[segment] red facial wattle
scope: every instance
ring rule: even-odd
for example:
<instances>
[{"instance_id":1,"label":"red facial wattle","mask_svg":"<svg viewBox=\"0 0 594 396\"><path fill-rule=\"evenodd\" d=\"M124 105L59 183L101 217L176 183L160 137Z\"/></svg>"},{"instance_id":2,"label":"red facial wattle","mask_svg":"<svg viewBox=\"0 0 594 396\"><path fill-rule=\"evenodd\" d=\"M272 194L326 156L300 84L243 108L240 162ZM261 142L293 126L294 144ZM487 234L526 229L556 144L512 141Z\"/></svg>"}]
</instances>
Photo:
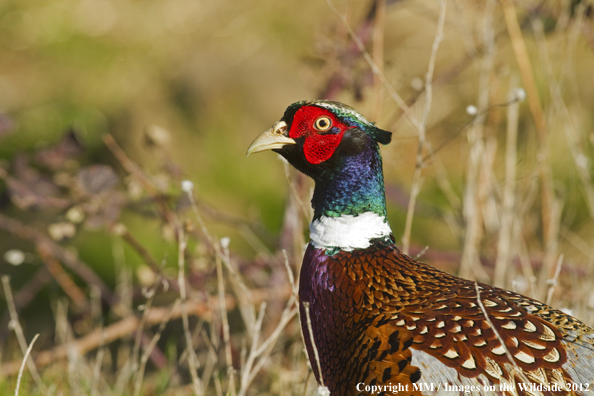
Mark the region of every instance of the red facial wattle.
<instances>
[{"instance_id":1,"label":"red facial wattle","mask_svg":"<svg viewBox=\"0 0 594 396\"><path fill-rule=\"evenodd\" d=\"M328 110L315 106L304 106L295 113L289 134L289 137L293 139L304 137L303 149L306 160L312 164L319 164L331 158L341 141L345 131L349 127L341 122ZM314 127L315 121L324 116L331 120L332 126L328 131L321 132ZM337 128L339 133L333 133Z\"/></svg>"},{"instance_id":2,"label":"red facial wattle","mask_svg":"<svg viewBox=\"0 0 594 396\"><path fill-rule=\"evenodd\" d=\"M318 164L327 160L331 157L341 141L344 131L342 131L338 134L320 135L314 135L306 138L303 148L306 159L312 164Z\"/></svg>"}]
</instances>

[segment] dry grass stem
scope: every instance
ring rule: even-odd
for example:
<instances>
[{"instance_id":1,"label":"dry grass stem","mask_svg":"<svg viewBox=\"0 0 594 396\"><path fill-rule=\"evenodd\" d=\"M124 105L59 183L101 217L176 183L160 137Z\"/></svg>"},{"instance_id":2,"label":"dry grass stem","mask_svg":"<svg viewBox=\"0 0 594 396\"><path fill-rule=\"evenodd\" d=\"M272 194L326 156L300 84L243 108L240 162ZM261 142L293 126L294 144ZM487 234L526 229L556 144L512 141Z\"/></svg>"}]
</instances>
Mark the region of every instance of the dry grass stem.
<instances>
[{"instance_id":1,"label":"dry grass stem","mask_svg":"<svg viewBox=\"0 0 594 396\"><path fill-rule=\"evenodd\" d=\"M142 316L134 330L134 342L131 353L120 371L116 384L117 395L122 395L127 384L134 375L141 378L144 376L144 371L138 371L139 367L140 353L141 346L145 347L145 352L149 348L148 358L155 349L156 343L151 347L151 341L146 342L148 337L145 333L145 326L147 322L152 303L157 290L161 284L162 277L158 277L149 290L143 290L143 294L147 301L142 305L137 308L143 312ZM99 331L101 346L105 345L107 332ZM122 310L128 311L127 316L136 314L133 309L130 302L130 306L123 306ZM69 344L76 345L76 341L72 340ZM127 280L123 282L121 283L127 283ZM163 320L168 317L166 315Z\"/></svg>"},{"instance_id":2,"label":"dry grass stem","mask_svg":"<svg viewBox=\"0 0 594 396\"><path fill-rule=\"evenodd\" d=\"M325 385L318 352L313 332L311 321L310 312L309 310L310 306L309 302L302 302L305 312L306 316L306 320L308 332L310 339L316 362L319 378L321 382L321 386L324 387Z\"/></svg>"},{"instance_id":3,"label":"dry grass stem","mask_svg":"<svg viewBox=\"0 0 594 396\"><path fill-rule=\"evenodd\" d=\"M533 383L525 375L524 373L517 364L503 340L499 332L494 325L489 316L484 306L480 296L480 290L482 287L475 281L475 289L477 293L476 299L479 306L485 319L496 336L498 341L500 342L500 346L504 348L506 356L509 360L510 364L514 366L516 370L516 374L527 384Z\"/></svg>"},{"instance_id":4,"label":"dry grass stem","mask_svg":"<svg viewBox=\"0 0 594 396\"><path fill-rule=\"evenodd\" d=\"M520 73L526 91L528 103L536 129L538 141L538 150L539 172L542 186L541 190L542 206L543 232L545 244L549 245L556 237L554 231L553 219L550 214L553 212L554 200L554 194L553 179L550 164L549 151L547 141L546 118L539 97L538 89L535 80L531 63L517 17L516 10L511 0L500 0L502 7L506 25Z\"/></svg>"},{"instance_id":5,"label":"dry grass stem","mask_svg":"<svg viewBox=\"0 0 594 396\"><path fill-rule=\"evenodd\" d=\"M575 248L581 252L585 257L589 257L592 261L594 258L594 245L589 243L577 234L573 232L566 226L562 226L560 230L560 235L564 238Z\"/></svg>"},{"instance_id":6,"label":"dry grass stem","mask_svg":"<svg viewBox=\"0 0 594 396\"><path fill-rule=\"evenodd\" d=\"M241 276L232 264L228 251L226 248L221 252L220 246L217 252L217 257L219 257L230 275L231 284L235 292L238 297L237 300L243 320L246 326L253 326L256 317L255 310L255 301L252 290L246 285ZM251 338L252 335L248 329L248 334Z\"/></svg>"},{"instance_id":7,"label":"dry grass stem","mask_svg":"<svg viewBox=\"0 0 594 396\"><path fill-rule=\"evenodd\" d=\"M420 176L421 172L421 167L416 167L413 177L413 182L410 193L407 210L407 214L405 224L402 240L402 250L404 254L409 254L410 236L412 228L412 224L415 208L417 198L423 184L423 180Z\"/></svg>"},{"instance_id":8,"label":"dry grass stem","mask_svg":"<svg viewBox=\"0 0 594 396\"><path fill-rule=\"evenodd\" d=\"M260 340L263 320L266 307L266 303L262 302L260 306L258 317L255 324L249 353L247 357L246 362L241 371L240 387L239 396L245 396L248 387L252 382L265 363L273 347L276 343L281 335L283 330L290 321L297 315L298 309L296 305L296 296L292 294L282 314L278 324L270 336L268 336L260 345Z\"/></svg>"},{"instance_id":9,"label":"dry grass stem","mask_svg":"<svg viewBox=\"0 0 594 396\"><path fill-rule=\"evenodd\" d=\"M463 216L465 227L464 243L459 275L464 278L471 279L478 279L486 283L489 278L481 265L478 250L483 231L483 223L480 194L480 170L484 164L485 151L483 137L483 131L487 117L485 111L489 107L490 83L496 49L494 40L493 23L492 19L495 5L495 0L488 0L485 4L483 15L482 38L485 50L480 62L479 87L479 93L477 106L479 112L468 132L469 152L466 169L466 182L463 200Z\"/></svg>"},{"instance_id":10,"label":"dry grass stem","mask_svg":"<svg viewBox=\"0 0 594 396\"><path fill-rule=\"evenodd\" d=\"M4 292L11 320L9 326L12 327L15 332L19 345L23 354L27 358L23 359L25 360L33 378L41 392L44 396L48 395L47 389L43 383L33 360L29 357L27 352L28 346L23 330L20 324L16 308L14 302L12 291L10 285L10 278L4 275L1 279L3 284ZM20 369L20 365L17 365Z\"/></svg>"},{"instance_id":11,"label":"dry grass stem","mask_svg":"<svg viewBox=\"0 0 594 396\"><path fill-rule=\"evenodd\" d=\"M200 332L201 337L208 349L208 353L206 363L205 362L202 378L202 384L206 390L213 375L217 371L215 366L218 361L218 357L215 349L205 330L203 328ZM234 384L232 384L234 390Z\"/></svg>"},{"instance_id":12,"label":"dry grass stem","mask_svg":"<svg viewBox=\"0 0 594 396\"><path fill-rule=\"evenodd\" d=\"M287 161L279 155L279 159L283 164L284 173L293 197L302 213L303 217L310 220L313 216L312 208L308 205L305 204L294 183L292 173L291 167Z\"/></svg>"},{"instance_id":13,"label":"dry grass stem","mask_svg":"<svg viewBox=\"0 0 594 396\"><path fill-rule=\"evenodd\" d=\"M551 305L552 299L555 289L558 284L558 280L561 270L563 262L564 256L562 253L558 258L555 271L553 278L548 280L547 283L549 286L545 303L548 305Z\"/></svg>"},{"instance_id":14,"label":"dry grass stem","mask_svg":"<svg viewBox=\"0 0 594 396\"><path fill-rule=\"evenodd\" d=\"M553 64L544 31L543 25L541 21L534 21L532 25L538 45L540 62L546 72L549 91L557 116L562 119L563 125L562 129L565 135L568 147L583 188L584 196L590 217L594 219L594 186L592 182L592 177L588 163L588 157L584 150L584 144L580 140L580 135L579 131L584 129L579 127L575 124L579 118L570 113L563 97L564 83L561 79L556 77L553 68ZM569 39L569 43L561 47L566 48L567 54L560 59L566 59L562 65L562 69L569 69L568 63L570 59L575 51L577 32L583 20L580 14L574 23ZM570 74L566 70L565 74Z\"/></svg>"},{"instance_id":15,"label":"dry grass stem","mask_svg":"<svg viewBox=\"0 0 594 396\"><path fill-rule=\"evenodd\" d=\"M186 193L190 201L193 212L200 227L210 246L215 246L215 240L209 231L198 209L193 193L193 187L186 192Z\"/></svg>"},{"instance_id":16,"label":"dry grass stem","mask_svg":"<svg viewBox=\"0 0 594 396\"><path fill-rule=\"evenodd\" d=\"M180 292L182 319L184 333L186 344L186 350L188 353L188 360L189 368L192 380L192 390L195 396L201 396L203 392L202 384L198 376L197 371L199 363L194 350L189 324L189 318L187 304L187 297L185 275L185 253L187 242L183 230L179 229L178 254L178 284Z\"/></svg>"},{"instance_id":17,"label":"dry grass stem","mask_svg":"<svg viewBox=\"0 0 594 396\"><path fill-rule=\"evenodd\" d=\"M514 255L512 240L514 226L515 214L516 182L517 140L519 117L519 103L517 102L510 105L507 109L507 129L505 155L505 173L501 211L501 219L497 249L497 260L495 264L494 281L494 285L500 287L505 287L505 275L512 259ZM516 85L515 80L510 86L510 95L514 95Z\"/></svg>"},{"instance_id":18,"label":"dry grass stem","mask_svg":"<svg viewBox=\"0 0 594 396\"><path fill-rule=\"evenodd\" d=\"M251 329L255 320L254 304L254 299L250 289L246 286L241 277L233 266L227 251L227 255L221 246L210 233L197 207L193 194L193 189L186 191L191 204L192 209L196 219L203 233L209 242L209 244L215 251L215 260L221 260L230 274L234 288L239 297L240 311L243 319L246 324L246 328Z\"/></svg>"},{"instance_id":19,"label":"dry grass stem","mask_svg":"<svg viewBox=\"0 0 594 396\"><path fill-rule=\"evenodd\" d=\"M289 282L291 286L293 296L297 296L298 294L298 287L295 281L294 275L289 263L289 261L287 253L285 249L282 250L284 260L283 261L285 268L287 272Z\"/></svg>"},{"instance_id":20,"label":"dry grass stem","mask_svg":"<svg viewBox=\"0 0 594 396\"><path fill-rule=\"evenodd\" d=\"M147 362L151 353L154 349L162 334L174 311L178 306L181 300L177 299L173 305L173 309L170 310L168 315L164 317L157 331L152 338L149 344L144 348L144 352L140 360L140 364L138 369L136 373L136 380L134 386L134 395L137 396L140 394Z\"/></svg>"},{"instance_id":21,"label":"dry grass stem","mask_svg":"<svg viewBox=\"0 0 594 396\"><path fill-rule=\"evenodd\" d=\"M251 246L254 251L261 252L265 253L267 256L271 256L272 252L268 246L264 244L264 243L254 232L249 226L244 224L240 226L239 231L242 238Z\"/></svg>"},{"instance_id":22,"label":"dry grass stem","mask_svg":"<svg viewBox=\"0 0 594 396\"><path fill-rule=\"evenodd\" d=\"M526 291L522 290L522 293L532 298L536 298L536 277L532 268L528 251L525 240L519 236L520 232L520 223L516 221L515 226L515 235L518 235L519 244L518 255L522 272L526 282L527 286Z\"/></svg>"},{"instance_id":23,"label":"dry grass stem","mask_svg":"<svg viewBox=\"0 0 594 396\"><path fill-rule=\"evenodd\" d=\"M244 396L246 392L250 382L250 375L252 367L256 358L256 352L258 345L261 333L261 329L265 311L266 307L266 302L261 302L259 312L255 322L254 327L250 350L249 354L247 358L246 363L242 368L241 374L239 395Z\"/></svg>"},{"instance_id":24,"label":"dry grass stem","mask_svg":"<svg viewBox=\"0 0 594 396\"><path fill-rule=\"evenodd\" d=\"M500 0L507 29L522 78L523 84L526 90L529 108L533 117L538 134L543 144L546 139L545 133L546 131L546 118L539 98L537 86L534 78L532 65L527 51L520 25L519 25L515 7L511 0Z\"/></svg>"},{"instance_id":25,"label":"dry grass stem","mask_svg":"<svg viewBox=\"0 0 594 396\"><path fill-rule=\"evenodd\" d=\"M373 46L372 51L372 61L377 65L379 72L383 74L384 52L384 32L385 24L386 0L377 0L375 3L375 16L374 21L372 42ZM372 96L372 102L370 115L370 119L374 120L378 120L382 114L383 98L383 87L381 79L378 74L374 73L372 85L373 89Z\"/></svg>"},{"instance_id":26,"label":"dry grass stem","mask_svg":"<svg viewBox=\"0 0 594 396\"><path fill-rule=\"evenodd\" d=\"M19 391L22 378L22 377L26 363L27 362L32 349L35 343L39 336L39 334L36 334L30 343L24 355L22 363L18 373L17 382L15 389L15 396L19 396Z\"/></svg>"},{"instance_id":27,"label":"dry grass stem","mask_svg":"<svg viewBox=\"0 0 594 396\"><path fill-rule=\"evenodd\" d=\"M537 298L541 300L546 298L548 290L548 280L554 277L555 265L558 259L559 241L559 230L561 226L562 208L563 205L560 199L554 199L551 206L549 231L551 232L551 238L546 245L542 268L539 274L537 286Z\"/></svg>"},{"instance_id":28,"label":"dry grass stem","mask_svg":"<svg viewBox=\"0 0 594 396\"><path fill-rule=\"evenodd\" d=\"M431 108L433 93L433 78L437 53L440 45L444 38L444 29L447 1L441 0L437 27L433 43L424 85L425 87L425 98L422 116L418 128L418 143L415 170L412 183L410 199L409 199L403 237L403 252L408 255L413 220L417 196L420 191L422 183L421 175L423 164L423 150L425 146L427 124Z\"/></svg>"},{"instance_id":29,"label":"dry grass stem","mask_svg":"<svg viewBox=\"0 0 594 396\"><path fill-rule=\"evenodd\" d=\"M219 300L220 314L222 325L223 335L223 339L225 354L225 359L228 370L232 370L233 366L231 348L230 340L229 325L227 315L227 308L225 302L225 289L221 259L218 254L215 258L217 278Z\"/></svg>"},{"instance_id":30,"label":"dry grass stem","mask_svg":"<svg viewBox=\"0 0 594 396\"><path fill-rule=\"evenodd\" d=\"M100 394L99 387L98 386L102 378L101 378L103 363L103 361L105 350L103 342L101 346L98 350L95 359L95 364L93 368L93 375L91 385L91 396L96 396L94 395Z\"/></svg>"}]
</instances>

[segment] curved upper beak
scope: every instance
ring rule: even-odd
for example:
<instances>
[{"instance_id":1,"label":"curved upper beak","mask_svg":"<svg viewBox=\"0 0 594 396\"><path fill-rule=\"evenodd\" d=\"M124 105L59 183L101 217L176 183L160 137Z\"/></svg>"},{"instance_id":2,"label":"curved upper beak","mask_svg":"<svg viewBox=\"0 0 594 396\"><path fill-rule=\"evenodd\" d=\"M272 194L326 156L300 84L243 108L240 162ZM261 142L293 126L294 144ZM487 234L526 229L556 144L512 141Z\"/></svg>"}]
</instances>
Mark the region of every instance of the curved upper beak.
<instances>
[{"instance_id":1,"label":"curved upper beak","mask_svg":"<svg viewBox=\"0 0 594 396\"><path fill-rule=\"evenodd\" d=\"M249 156L250 154L273 149L279 149L286 145L292 144L296 144L295 140L288 138L284 134L288 125L283 121L278 121L268 130L257 137L250 145L247 150L246 156Z\"/></svg>"}]
</instances>

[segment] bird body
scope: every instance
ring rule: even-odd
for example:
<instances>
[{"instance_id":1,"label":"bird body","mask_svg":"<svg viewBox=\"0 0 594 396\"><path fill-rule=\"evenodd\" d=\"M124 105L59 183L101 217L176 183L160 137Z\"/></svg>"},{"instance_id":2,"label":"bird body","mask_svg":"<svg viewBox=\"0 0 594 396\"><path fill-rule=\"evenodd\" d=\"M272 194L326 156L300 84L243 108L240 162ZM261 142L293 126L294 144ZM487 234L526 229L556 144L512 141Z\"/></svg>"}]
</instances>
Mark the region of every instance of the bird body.
<instances>
[{"instance_id":1,"label":"bird body","mask_svg":"<svg viewBox=\"0 0 594 396\"><path fill-rule=\"evenodd\" d=\"M252 143L247 153L273 149L316 182L312 202L314 214L310 229L310 242L305 253L299 281L300 314L303 334L310 362L318 382L326 384L332 395L384 394L417 395L459 394L494 395L587 395L594 391L594 330L578 320L537 301L513 292L459 278L412 259L397 248L387 220L382 164L379 145L390 143L391 133L378 128L353 109L338 102L324 101L302 101L289 106L281 120Z\"/></svg>"}]
</instances>

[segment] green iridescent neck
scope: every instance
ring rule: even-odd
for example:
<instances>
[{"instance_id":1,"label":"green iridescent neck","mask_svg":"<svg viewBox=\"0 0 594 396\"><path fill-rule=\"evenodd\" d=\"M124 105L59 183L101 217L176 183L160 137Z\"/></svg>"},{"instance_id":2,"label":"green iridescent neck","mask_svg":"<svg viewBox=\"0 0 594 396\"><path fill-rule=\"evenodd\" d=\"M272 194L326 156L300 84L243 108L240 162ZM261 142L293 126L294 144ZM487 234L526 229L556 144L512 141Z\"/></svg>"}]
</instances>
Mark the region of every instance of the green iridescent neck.
<instances>
[{"instance_id":1,"label":"green iridescent neck","mask_svg":"<svg viewBox=\"0 0 594 396\"><path fill-rule=\"evenodd\" d=\"M367 212L372 212L386 219L386 206L381 154L377 143L370 138L362 150L354 155L344 156L337 166L324 170L315 179L315 188L312 203L314 210L314 220L318 219L323 216L328 217L337 217L345 215L355 216Z\"/></svg>"}]
</instances>

